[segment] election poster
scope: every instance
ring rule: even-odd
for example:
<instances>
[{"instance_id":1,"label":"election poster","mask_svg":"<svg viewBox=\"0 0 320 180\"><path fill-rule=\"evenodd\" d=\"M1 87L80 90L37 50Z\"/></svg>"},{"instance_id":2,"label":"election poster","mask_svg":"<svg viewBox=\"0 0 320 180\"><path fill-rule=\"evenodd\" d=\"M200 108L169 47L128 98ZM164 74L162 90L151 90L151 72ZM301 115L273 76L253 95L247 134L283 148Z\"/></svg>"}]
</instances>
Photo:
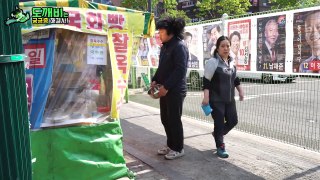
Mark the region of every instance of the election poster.
<instances>
[{"instance_id":1,"label":"election poster","mask_svg":"<svg viewBox=\"0 0 320 180\"><path fill-rule=\"evenodd\" d=\"M286 47L286 15L278 15L280 16L275 16L259 18L257 20L257 63L256 65L257 71L268 71L281 72L285 72Z\"/></svg>"},{"instance_id":2,"label":"election poster","mask_svg":"<svg viewBox=\"0 0 320 180\"><path fill-rule=\"evenodd\" d=\"M216 22L211 24L205 25L203 27L202 39L203 49L203 63L205 66L206 61L213 57L213 53L216 47L216 43L218 39L222 34L222 26L221 22Z\"/></svg>"},{"instance_id":3,"label":"election poster","mask_svg":"<svg viewBox=\"0 0 320 180\"><path fill-rule=\"evenodd\" d=\"M293 68L293 73L310 73L314 74L316 73L320 73L320 40L319 35L320 31L319 27L320 19L320 10L315 10L311 11L294 13L294 20L293 24L294 30L294 35L293 44L294 48Z\"/></svg>"},{"instance_id":4,"label":"election poster","mask_svg":"<svg viewBox=\"0 0 320 180\"><path fill-rule=\"evenodd\" d=\"M154 37L151 37L147 39L148 47L150 47L149 50L148 57L150 63L151 61L151 67L158 67L159 63L159 59L161 46L162 45L160 40L159 35L157 32Z\"/></svg>"},{"instance_id":5,"label":"election poster","mask_svg":"<svg viewBox=\"0 0 320 180\"><path fill-rule=\"evenodd\" d=\"M199 69L200 65L200 59L204 59L202 57L203 52L201 46L202 48L202 35L201 37L202 31L202 27L200 26L190 26L185 28L184 37L184 41L189 51L188 68L197 69Z\"/></svg>"},{"instance_id":6,"label":"election poster","mask_svg":"<svg viewBox=\"0 0 320 180\"><path fill-rule=\"evenodd\" d=\"M251 37L251 19L246 19L248 20L240 20L236 21L228 22L228 36L231 42L230 52L230 56L234 59L238 70L249 71L250 71L251 51L250 45Z\"/></svg>"},{"instance_id":7,"label":"election poster","mask_svg":"<svg viewBox=\"0 0 320 180\"><path fill-rule=\"evenodd\" d=\"M138 52L137 57L139 61L140 66L150 66L150 63L148 57L149 50L148 39L146 38L140 38L140 40Z\"/></svg>"}]
</instances>

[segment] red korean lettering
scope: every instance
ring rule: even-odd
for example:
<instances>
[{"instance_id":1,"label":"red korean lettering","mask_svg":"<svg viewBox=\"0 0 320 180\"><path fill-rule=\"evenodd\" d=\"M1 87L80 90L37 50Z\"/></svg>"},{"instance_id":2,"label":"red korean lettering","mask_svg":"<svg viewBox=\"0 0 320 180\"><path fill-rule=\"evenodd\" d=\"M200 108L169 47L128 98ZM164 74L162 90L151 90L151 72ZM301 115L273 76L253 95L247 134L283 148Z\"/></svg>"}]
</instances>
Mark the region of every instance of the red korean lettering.
<instances>
[{"instance_id":1,"label":"red korean lettering","mask_svg":"<svg viewBox=\"0 0 320 180\"><path fill-rule=\"evenodd\" d=\"M127 43L129 39L129 37L125 34L116 33L112 35L114 44L115 46L115 52L120 53L126 53L127 51Z\"/></svg>"},{"instance_id":2,"label":"red korean lettering","mask_svg":"<svg viewBox=\"0 0 320 180\"><path fill-rule=\"evenodd\" d=\"M100 13L88 12L86 15L87 29L96 29L101 31L102 29L102 14Z\"/></svg>"},{"instance_id":3,"label":"red korean lettering","mask_svg":"<svg viewBox=\"0 0 320 180\"><path fill-rule=\"evenodd\" d=\"M40 48L37 52L37 49L32 49L32 50L28 52L28 57L30 58L30 62L31 66L36 65L41 65L41 59L40 61L41 54L41 50Z\"/></svg>"},{"instance_id":4,"label":"red korean lettering","mask_svg":"<svg viewBox=\"0 0 320 180\"><path fill-rule=\"evenodd\" d=\"M108 20L109 28L123 29L124 24L125 20L124 16L121 14L108 14Z\"/></svg>"},{"instance_id":5,"label":"red korean lettering","mask_svg":"<svg viewBox=\"0 0 320 180\"><path fill-rule=\"evenodd\" d=\"M320 70L318 65L316 61L312 61L310 62L309 63L309 70L316 71Z\"/></svg>"},{"instance_id":6,"label":"red korean lettering","mask_svg":"<svg viewBox=\"0 0 320 180\"><path fill-rule=\"evenodd\" d=\"M118 69L122 71L124 75L126 73L127 65L127 56L125 55L117 55L116 57L118 68Z\"/></svg>"},{"instance_id":7,"label":"red korean lettering","mask_svg":"<svg viewBox=\"0 0 320 180\"><path fill-rule=\"evenodd\" d=\"M69 15L69 23L68 25L76 27L80 29L81 29L81 19L80 12L76 11L68 11Z\"/></svg>"},{"instance_id":8,"label":"red korean lettering","mask_svg":"<svg viewBox=\"0 0 320 180\"><path fill-rule=\"evenodd\" d=\"M125 91L127 85L125 81L123 80L118 80L118 86L116 86L120 89L121 95L123 95Z\"/></svg>"},{"instance_id":9,"label":"red korean lettering","mask_svg":"<svg viewBox=\"0 0 320 180\"><path fill-rule=\"evenodd\" d=\"M28 60L27 60L29 68L45 68L46 62L46 44L26 44L25 46L24 44L24 49L25 53L28 57Z\"/></svg>"}]
</instances>

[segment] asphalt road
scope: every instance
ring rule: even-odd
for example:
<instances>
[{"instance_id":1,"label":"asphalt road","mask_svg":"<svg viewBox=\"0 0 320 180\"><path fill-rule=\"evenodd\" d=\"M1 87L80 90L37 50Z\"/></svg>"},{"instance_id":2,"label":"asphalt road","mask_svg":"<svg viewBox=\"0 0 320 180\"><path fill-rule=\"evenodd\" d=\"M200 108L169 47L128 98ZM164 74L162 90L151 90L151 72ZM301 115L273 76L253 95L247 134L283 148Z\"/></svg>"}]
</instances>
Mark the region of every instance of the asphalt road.
<instances>
[{"instance_id":1,"label":"asphalt road","mask_svg":"<svg viewBox=\"0 0 320 180\"><path fill-rule=\"evenodd\" d=\"M272 84L265 84L251 81L241 82L245 93L245 100L240 102L236 96L239 121L237 128L243 131L252 133L304 147L313 150L320 151L320 78L315 78L300 77L291 83L284 83L276 82ZM203 95L202 91L189 91L184 104L184 115L199 120L213 122L212 117L205 117L200 106ZM130 96L130 101L141 103L155 107L159 107L158 100L153 100L144 93Z\"/></svg>"}]
</instances>

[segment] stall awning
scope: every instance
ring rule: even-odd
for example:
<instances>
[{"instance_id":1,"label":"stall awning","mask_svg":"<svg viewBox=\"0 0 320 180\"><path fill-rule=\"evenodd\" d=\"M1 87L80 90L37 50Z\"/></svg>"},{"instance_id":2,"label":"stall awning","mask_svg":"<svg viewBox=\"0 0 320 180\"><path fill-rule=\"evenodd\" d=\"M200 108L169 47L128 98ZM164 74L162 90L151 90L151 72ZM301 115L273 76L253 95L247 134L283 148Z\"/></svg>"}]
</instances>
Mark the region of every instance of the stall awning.
<instances>
[{"instance_id":1,"label":"stall awning","mask_svg":"<svg viewBox=\"0 0 320 180\"><path fill-rule=\"evenodd\" d=\"M119 7L85 1L86 0L47 0L45 1L40 1L20 2L19 5L25 12L31 11L32 7L62 7L66 8L71 9L75 8L81 15L83 22L80 24L86 24L85 20L87 12L91 10L93 12L101 13L104 17L110 14L115 14L113 13L122 14L126 17L126 23L123 28L125 28L134 34L134 36L153 36L155 27L154 24L154 16L152 13L140 11ZM83 31L89 28L76 28L61 24L61 25L52 24L40 25L33 25L32 20L22 25L22 33L27 33L31 31L48 28L56 28L58 27L78 31ZM93 31L90 33L97 34L107 34L106 30L110 27L105 23L104 24L104 31ZM103 22L109 22L105 18Z\"/></svg>"}]
</instances>

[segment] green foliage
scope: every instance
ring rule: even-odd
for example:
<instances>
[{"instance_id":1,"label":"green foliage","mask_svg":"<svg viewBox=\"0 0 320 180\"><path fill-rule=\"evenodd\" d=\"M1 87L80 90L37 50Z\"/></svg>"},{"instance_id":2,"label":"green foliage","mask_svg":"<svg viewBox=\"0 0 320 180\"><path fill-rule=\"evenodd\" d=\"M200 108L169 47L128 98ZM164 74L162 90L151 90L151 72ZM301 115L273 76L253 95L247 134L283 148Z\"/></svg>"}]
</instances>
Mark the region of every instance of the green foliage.
<instances>
[{"instance_id":1,"label":"green foliage","mask_svg":"<svg viewBox=\"0 0 320 180\"><path fill-rule=\"evenodd\" d=\"M148 9L148 0L122 0L121 5L123 7L131 9L143 11L147 11ZM158 0L152 0L151 2L152 8L153 10L158 2Z\"/></svg>"},{"instance_id":2,"label":"green foliage","mask_svg":"<svg viewBox=\"0 0 320 180\"><path fill-rule=\"evenodd\" d=\"M167 12L163 14L159 17L162 18L167 16L178 17L183 18L186 22L190 22L191 21L190 18L188 18L185 12L181 10L177 10L177 6L178 4L176 0L163 0L165 12ZM123 0L121 4L122 7L138 10L143 11L147 11L148 9L148 0ZM152 9L155 9L156 6L159 1L160 0L152 0Z\"/></svg>"},{"instance_id":3,"label":"green foliage","mask_svg":"<svg viewBox=\"0 0 320 180\"><path fill-rule=\"evenodd\" d=\"M168 16L173 17L180 18L184 19L186 23L190 23L191 21L191 20L186 14L184 11L175 10L169 9L171 10L167 10L167 13L161 15L160 18L161 19Z\"/></svg>"},{"instance_id":4,"label":"green foliage","mask_svg":"<svg viewBox=\"0 0 320 180\"><path fill-rule=\"evenodd\" d=\"M148 9L148 0L124 0L121 2L121 6L127 8L144 11L147 11ZM177 4L178 4L176 0L163 0L165 9L168 10L176 10ZM160 1L158 0L151 0L152 9L154 9L158 3Z\"/></svg>"},{"instance_id":5,"label":"green foliage","mask_svg":"<svg viewBox=\"0 0 320 180\"><path fill-rule=\"evenodd\" d=\"M178 4L176 0L164 0L164 7L167 11L170 10L177 10L177 6Z\"/></svg>"},{"instance_id":6,"label":"green foliage","mask_svg":"<svg viewBox=\"0 0 320 180\"><path fill-rule=\"evenodd\" d=\"M320 5L320 0L272 0L271 8L274 9L292 8L297 8L308 7L313 6Z\"/></svg>"},{"instance_id":7,"label":"green foliage","mask_svg":"<svg viewBox=\"0 0 320 180\"><path fill-rule=\"evenodd\" d=\"M197 2L197 6L198 8L197 13L197 17L203 17L206 19L210 19L219 18L225 13L229 15L230 16L238 15L242 15L247 13L247 11L251 5L249 1L250 0L203 0Z\"/></svg>"}]
</instances>

